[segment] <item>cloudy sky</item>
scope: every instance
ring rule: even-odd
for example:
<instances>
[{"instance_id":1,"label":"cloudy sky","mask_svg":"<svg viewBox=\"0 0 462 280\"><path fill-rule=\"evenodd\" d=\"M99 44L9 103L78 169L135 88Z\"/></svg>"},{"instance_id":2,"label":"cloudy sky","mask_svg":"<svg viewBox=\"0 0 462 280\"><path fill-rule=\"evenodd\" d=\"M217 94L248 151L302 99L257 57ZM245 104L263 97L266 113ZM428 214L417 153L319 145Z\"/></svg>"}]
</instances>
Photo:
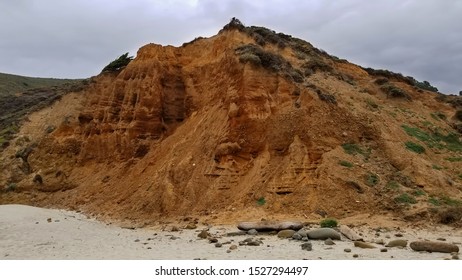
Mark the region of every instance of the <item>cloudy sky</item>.
<instances>
[{"instance_id":1,"label":"cloudy sky","mask_svg":"<svg viewBox=\"0 0 462 280\"><path fill-rule=\"evenodd\" d=\"M150 42L178 46L199 36L208 37L214 35L233 17L237 17L246 25L264 26L308 41L329 53L363 66L386 69L412 76L419 80L426 80L445 93L457 93L462 90L462 0L307 0L303 1L277 0L258 1L228 0L72 0L0 0L0 72L44 77L82 78L98 74L106 64L127 51L134 55L139 47Z\"/></svg>"}]
</instances>

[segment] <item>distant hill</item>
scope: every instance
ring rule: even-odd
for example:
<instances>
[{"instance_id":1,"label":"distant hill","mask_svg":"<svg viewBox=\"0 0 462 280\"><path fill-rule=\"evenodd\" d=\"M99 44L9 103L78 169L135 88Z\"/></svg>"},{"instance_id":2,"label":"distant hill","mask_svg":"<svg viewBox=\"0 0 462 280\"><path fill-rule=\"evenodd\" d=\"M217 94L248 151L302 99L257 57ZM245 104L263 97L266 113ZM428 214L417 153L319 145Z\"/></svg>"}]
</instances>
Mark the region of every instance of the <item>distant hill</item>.
<instances>
[{"instance_id":1,"label":"distant hill","mask_svg":"<svg viewBox=\"0 0 462 280\"><path fill-rule=\"evenodd\" d=\"M30 89L48 87L62 85L66 83L74 82L79 80L71 79L66 79L44 78L39 78L22 76L2 73L0 73L0 95L8 94L12 94L22 92Z\"/></svg>"}]
</instances>

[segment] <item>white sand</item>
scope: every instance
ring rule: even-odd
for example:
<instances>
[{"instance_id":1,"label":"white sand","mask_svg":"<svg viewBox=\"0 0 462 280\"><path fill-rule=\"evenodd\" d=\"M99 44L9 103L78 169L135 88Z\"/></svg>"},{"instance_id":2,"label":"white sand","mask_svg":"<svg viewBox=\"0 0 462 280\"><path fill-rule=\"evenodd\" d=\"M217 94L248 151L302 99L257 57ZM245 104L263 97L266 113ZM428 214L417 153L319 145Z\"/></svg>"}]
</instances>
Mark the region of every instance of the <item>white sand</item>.
<instances>
[{"instance_id":1,"label":"white sand","mask_svg":"<svg viewBox=\"0 0 462 280\"><path fill-rule=\"evenodd\" d=\"M403 249L393 248L387 248L389 252L380 252L381 245L376 245L377 249L363 249L354 247L353 243L346 239L335 241L336 245L328 246L322 241L312 240L313 251L303 251L300 246L303 242L290 240L282 240L275 236L265 235L259 235L255 238L263 238L263 246L240 246L235 250L227 252L230 246L252 236L244 236L226 237L224 233L238 231L234 226L213 226L209 231L212 235L216 235L221 243L232 242L218 249L207 240L198 238L196 234L206 227L201 225L195 230L181 230L177 232L172 232L150 229L125 229L112 225L108 225L74 212L59 210L45 209L20 205L0 205L0 259L193 259L197 258L208 259L353 259L353 254L359 254L358 259L442 259L450 257L450 254L439 253L415 252L408 247ZM460 245L462 241L462 230L455 231L448 228L439 228L431 231L425 230L412 230L400 231L405 235L400 238L412 241L424 238L431 240L435 240L440 237L446 238L447 242L452 242ZM386 242L397 237L392 236L397 232L387 232L378 237ZM362 230L366 238L372 240L375 236L375 231L366 228ZM344 252L344 248L351 248L351 253ZM172 235L178 239L172 240ZM51 222L46 221L51 217Z\"/></svg>"}]
</instances>

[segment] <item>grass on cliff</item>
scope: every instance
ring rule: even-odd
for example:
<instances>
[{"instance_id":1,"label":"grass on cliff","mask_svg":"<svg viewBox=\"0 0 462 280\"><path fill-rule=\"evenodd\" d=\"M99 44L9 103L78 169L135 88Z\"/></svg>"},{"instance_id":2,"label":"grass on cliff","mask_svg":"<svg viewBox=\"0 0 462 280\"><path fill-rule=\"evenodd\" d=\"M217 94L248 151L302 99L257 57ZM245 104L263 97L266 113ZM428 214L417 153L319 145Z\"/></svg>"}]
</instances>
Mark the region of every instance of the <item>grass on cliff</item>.
<instances>
[{"instance_id":1,"label":"grass on cliff","mask_svg":"<svg viewBox=\"0 0 462 280\"><path fill-rule=\"evenodd\" d=\"M442 149L446 149L450 151L458 151L458 152L462 151L462 143L457 134L452 133L444 134L438 131L434 132L428 132L424 131L419 128L405 125L402 125L402 127L407 134L423 142L430 148ZM408 149L412 149L407 145Z\"/></svg>"},{"instance_id":2,"label":"grass on cliff","mask_svg":"<svg viewBox=\"0 0 462 280\"><path fill-rule=\"evenodd\" d=\"M57 86L76 81L77 80L67 79L41 78L28 77L10 74L0 73L0 96L6 96L12 94L19 93L31 89L39 88L43 88Z\"/></svg>"}]
</instances>

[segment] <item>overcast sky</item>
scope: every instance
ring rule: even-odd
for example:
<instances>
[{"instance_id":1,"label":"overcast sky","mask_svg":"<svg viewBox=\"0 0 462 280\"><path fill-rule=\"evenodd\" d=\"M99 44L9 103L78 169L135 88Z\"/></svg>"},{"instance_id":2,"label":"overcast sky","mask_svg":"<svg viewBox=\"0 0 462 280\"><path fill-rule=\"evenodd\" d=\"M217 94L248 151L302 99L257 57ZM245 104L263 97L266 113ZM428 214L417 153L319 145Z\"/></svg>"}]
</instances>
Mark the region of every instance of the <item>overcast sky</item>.
<instances>
[{"instance_id":1,"label":"overcast sky","mask_svg":"<svg viewBox=\"0 0 462 280\"><path fill-rule=\"evenodd\" d=\"M267 1L173 0L163 1L157 0L0 0L0 72L30 76L72 78L82 78L97 75L106 64L125 52L135 55L138 48L151 42L178 46L199 36L208 37L214 35L233 17L237 17L246 25L262 26L301 38L332 54L363 66L390 70L412 76L419 80L426 80L445 93L457 93L462 90L462 0L308 0L304 1L276 0Z\"/></svg>"}]
</instances>

